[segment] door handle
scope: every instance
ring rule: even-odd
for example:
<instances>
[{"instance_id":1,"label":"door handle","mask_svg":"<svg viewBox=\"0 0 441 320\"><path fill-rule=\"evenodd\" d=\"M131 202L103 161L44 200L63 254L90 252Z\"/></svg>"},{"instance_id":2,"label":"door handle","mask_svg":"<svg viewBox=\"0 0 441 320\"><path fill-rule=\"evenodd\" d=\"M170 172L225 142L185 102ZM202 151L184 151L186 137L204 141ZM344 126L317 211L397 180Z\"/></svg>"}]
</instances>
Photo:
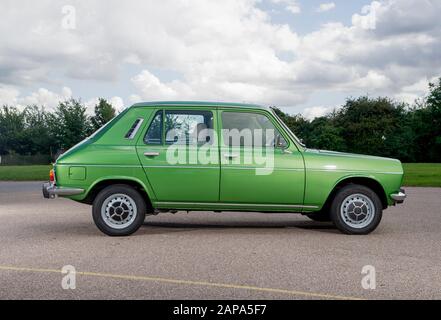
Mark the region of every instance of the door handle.
<instances>
[{"instance_id":1,"label":"door handle","mask_svg":"<svg viewBox=\"0 0 441 320\"><path fill-rule=\"evenodd\" d=\"M146 152L145 151L144 156L149 157L156 157L160 155L160 153L158 152Z\"/></svg>"},{"instance_id":2,"label":"door handle","mask_svg":"<svg viewBox=\"0 0 441 320\"><path fill-rule=\"evenodd\" d=\"M224 157L230 159L235 159L239 157L239 155L235 154L225 154Z\"/></svg>"}]
</instances>

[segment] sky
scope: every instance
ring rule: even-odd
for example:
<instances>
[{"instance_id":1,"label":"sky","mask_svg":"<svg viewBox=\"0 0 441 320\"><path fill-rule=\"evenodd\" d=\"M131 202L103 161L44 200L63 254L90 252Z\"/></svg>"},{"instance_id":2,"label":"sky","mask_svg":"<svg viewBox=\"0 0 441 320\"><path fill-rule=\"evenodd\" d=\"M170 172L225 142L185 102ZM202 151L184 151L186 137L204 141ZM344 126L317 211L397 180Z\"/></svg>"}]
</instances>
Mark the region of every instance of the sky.
<instances>
[{"instance_id":1,"label":"sky","mask_svg":"<svg viewBox=\"0 0 441 320\"><path fill-rule=\"evenodd\" d=\"M441 0L384 0L378 1L356 0L163 0L88 0L51 0L1 0L0 8L0 105L24 105L37 104L52 110L60 101L71 98L81 98L91 112L98 97L104 97L120 109L141 101L176 100L194 100L244 102L279 107L291 114L301 113L311 119L341 106L348 97L369 96L388 96L399 101L410 103L427 93L428 83L441 76Z\"/></svg>"}]
</instances>

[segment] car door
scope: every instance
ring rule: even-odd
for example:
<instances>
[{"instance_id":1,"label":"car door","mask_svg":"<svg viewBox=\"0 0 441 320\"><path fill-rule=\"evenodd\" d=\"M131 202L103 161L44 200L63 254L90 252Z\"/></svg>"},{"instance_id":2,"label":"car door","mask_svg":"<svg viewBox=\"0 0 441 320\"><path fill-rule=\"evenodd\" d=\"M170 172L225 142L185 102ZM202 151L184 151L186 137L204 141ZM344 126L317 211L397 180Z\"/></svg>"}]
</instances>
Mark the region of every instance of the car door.
<instances>
[{"instance_id":1,"label":"car door","mask_svg":"<svg viewBox=\"0 0 441 320\"><path fill-rule=\"evenodd\" d=\"M276 207L286 205L302 207L303 203L305 178L303 157L298 150L296 145L285 136L270 113L265 111L251 111L245 110L239 111L224 109L219 109L219 117L221 129L220 140L221 174L220 202L268 205Z\"/></svg>"},{"instance_id":2,"label":"car door","mask_svg":"<svg viewBox=\"0 0 441 320\"><path fill-rule=\"evenodd\" d=\"M190 108L185 110L179 109L157 109L146 131L144 138L138 142L137 151L147 178L159 202L217 202L219 198L219 182L220 176L219 153L217 141L212 135L212 131L216 129L216 113L209 109L194 109ZM206 162L207 158L215 160Z\"/></svg>"}]
</instances>

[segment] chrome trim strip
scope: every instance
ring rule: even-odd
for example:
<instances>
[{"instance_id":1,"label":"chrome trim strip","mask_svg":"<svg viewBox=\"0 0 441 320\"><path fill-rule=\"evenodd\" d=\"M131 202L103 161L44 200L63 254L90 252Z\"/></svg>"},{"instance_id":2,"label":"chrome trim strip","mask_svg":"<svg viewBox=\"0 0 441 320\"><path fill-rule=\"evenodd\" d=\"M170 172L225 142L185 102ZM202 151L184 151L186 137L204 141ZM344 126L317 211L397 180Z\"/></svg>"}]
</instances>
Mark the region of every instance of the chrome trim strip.
<instances>
[{"instance_id":1,"label":"chrome trim strip","mask_svg":"<svg viewBox=\"0 0 441 320\"><path fill-rule=\"evenodd\" d=\"M95 167L99 167L122 168L163 168L174 169L172 168L181 169L218 169L225 168L223 169L242 170L249 170L264 169L268 169L263 167L262 168L256 167L242 167L223 165L222 167L218 166L177 166L169 165L159 166L161 165L156 166L152 166L130 165L116 165L94 164L58 164L55 166L74 166ZM302 168L274 168L273 171L296 171L300 172L305 170Z\"/></svg>"},{"instance_id":2,"label":"chrome trim strip","mask_svg":"<svg viewBox=\"0 0 441 320\"><path fill-rule=\"evenodd\" d=\"M237 206L241 207L245 206L246 207L267 207L272 208L270 207L279 208L300 208L317 209L320 207L316 206L294 205L269 204L255 204L233 203L217 203L185 202L156 202L156 204L161 205L195 205L200 206L198 205L204 206L202 205L217 206L228 206L237 207Z\"/></svg>"},{"instance_id":3,"label":"chrome trim strip","mask_svg":"<svg viewBox=\"0 0 441 320\"><path fill-rule=\"evenodd\" d=\"M221 167L223 168L222 169L242 170L254 170L258 169L263 170L270 170L272 169L274 171L304 171L304 169L300 168L274 168L256 167L237 167L225 165Z\"/></svg>"},{"instance_id":4,"label":"chrome trim strip","mask_svg":"<svg viewBox=\"0 0 441 320\"><path fill-rule=\"evenodd\" d=\"M310 169L306 168L306 172L340 172L358 174L356 173L365 174L369 173L376 174L386 174L403 175L403 173L397 172L387 172L369 171L370 170L363 171L357 170L359 171L340 169Z\"/></svg>"},{"instance_id":5,"label":"chrome trim strip","mask_svg":"<svg viewBox=\"0 0 441 320\"><path fill-rule=\"evenodd\" d=\"M259 105L231 103L231 104L223 102L216 103L206 102L201 102L197 101L186 103L180 103L164 101L159 101L155 102L142 102L134 104L132 107L137 108L145 107L146 108L171 108L169 107L177 108L181 107L204 108L208 108L212 109L214 108L219 109L217 108L248 109L252 110L257 109L265 111L269 111L271 109L268 107Z\"/></svg>"},{"instance_id":6,"label":"chrome trim strip","mask_svg":"<svg viewBox=\"0 0 441 320\"><path fill-rule=\"evenodd\" d=\"M145 168L155 168L174 169L213 169L220 170L220 167L218 166L207 167L205 166L178 166L171 165L167 166L142 166Z\"/></svg>"},{"instance_id":7,"label":"chrome trim strip","mask_svg":"<svg viewBox=\"0 0 441 320\"><path fill-rule=\"evenodd\" d=\"M215 166L210 167L206 166L175 166L171 165L157 166L126 165L120 165L98 164L80 164L76 163L74 164L66 163L61 164L56 164L56 166L74 166L97 167L134 168L171 168L194 169L218 169L222 168L236 170L248 170L265 169L267 168L249 167L240 167L236 166L222 165L221 167ZM358 174L365 174L369 173L376 174L388 174L401 175L404 173L390 172L384 172L362 171L356 171L346 170L338 169L340 170L324 169L306 169L306 171L313 172L340 172ZM273 171L304 171L305 169L301 168L274 168Z\"/></svg>"},{"instance_id":8,"label":"chrome trim strip","mask_svg":"<svg viewBox=\"0 0 441 320\"><path fill-rule=\"evenodd\" d=\"M113 165L95 164L56 164L57 167L62 166L75 166L94 167L109 167L114 168L112 167L121 168L142 168L142 166L140 165Z\"/></svg>"},{"instance_id":9,"label":"chrome trim strip","mask_svg":"<svg viewBox=\"0 0 441 320\"><path fill-rule=\"evenodd\" d=\"M169 166L144 166L144 168L162 168L175 169L173 168L180 169L219 169L244 170L254 170L258 169L263 170L268 169L264 167L261 168L257 167L236 167L226 166L218 167L214 166L210 167L204 166L175 166L171 165ZM303 169L279 168L275 168L272 170L277 171L296 171L300 172L305 170Z\"/></svg>"}]
</instances>

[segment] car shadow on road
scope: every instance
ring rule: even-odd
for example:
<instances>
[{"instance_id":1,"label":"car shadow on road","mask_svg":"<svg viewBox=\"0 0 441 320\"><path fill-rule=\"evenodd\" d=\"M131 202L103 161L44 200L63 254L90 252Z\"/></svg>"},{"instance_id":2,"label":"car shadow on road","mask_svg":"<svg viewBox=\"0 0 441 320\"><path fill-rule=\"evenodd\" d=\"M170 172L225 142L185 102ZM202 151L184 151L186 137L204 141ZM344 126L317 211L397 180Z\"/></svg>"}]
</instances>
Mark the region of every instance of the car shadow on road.
<instances>
[{"instance_id":1,"label":"car shadow on road","mask_svg":"<svg viewBox=\"0 0 441 320\"><path fill-rule=\"evenodd\" d=\"M140 231L152 232L157 233L182 232L206 230L214 229L215 230L237 230L241 229L246 230L251 230L292 229L299 229L331 233L339 233L331 223L324 223L296 221L297 222L289 221L285 223L279 221L278 223L270 222L239 222L217 223L197 223L175 222L145 222Z\"/></svg>"}]
</instances>

